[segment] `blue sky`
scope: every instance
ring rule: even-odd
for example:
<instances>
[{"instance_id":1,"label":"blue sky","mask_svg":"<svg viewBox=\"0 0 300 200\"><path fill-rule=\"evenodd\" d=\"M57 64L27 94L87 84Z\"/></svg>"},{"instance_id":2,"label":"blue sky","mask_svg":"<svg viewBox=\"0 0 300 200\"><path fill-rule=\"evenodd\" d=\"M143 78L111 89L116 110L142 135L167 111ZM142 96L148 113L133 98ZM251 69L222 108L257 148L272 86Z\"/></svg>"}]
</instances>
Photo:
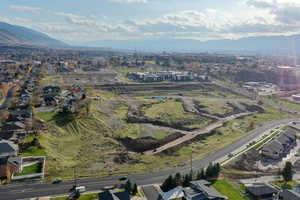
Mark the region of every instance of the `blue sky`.
<instances>
[{"instance_id":1,"label":"blue sky","mask_svg":"<svg viewBox=\"0 0 300 200\"><path fill-rule=\"evenodd\" d=\"M269 35L287 35L300 33L300 0L0 0L0 21L25 26L45 33L58 39L69 42L83 42L99 40L121 40L144 39L188 39L207 40L228 38L233 39L252 36Z\"/></svg>"}]
</instances>

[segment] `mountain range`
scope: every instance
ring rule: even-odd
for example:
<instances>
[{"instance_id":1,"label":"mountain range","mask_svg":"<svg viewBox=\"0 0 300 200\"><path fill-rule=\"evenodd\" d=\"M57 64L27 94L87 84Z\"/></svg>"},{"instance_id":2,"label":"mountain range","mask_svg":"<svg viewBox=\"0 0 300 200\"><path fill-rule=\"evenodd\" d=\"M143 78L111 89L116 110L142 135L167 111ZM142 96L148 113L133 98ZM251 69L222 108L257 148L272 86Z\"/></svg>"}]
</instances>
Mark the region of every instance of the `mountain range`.
<instances>
[{"instance_id":1,"label":"mountain range","mask_svg":"<svg viewBox=\"0 0 300 200\"><path fill-rule=\"evenodd\" d=\"M0 22L0 44L18 45L22 44L23 45L29 45L47 47L62 47L66 46L66 44L58 40L52 38L45 34L25 27L8 24L9 23Z\"/></svg>"},{"instance_id":2,"label":"mountain range","mask_svg":"<svg viewBox=\"0 0 300 200\"><path fill-rule=\"evenodd\" d=\"M72 42L73 46L70 46L63 42L52 38L45 34L31 29L2 22L0 22L0 44L19 45L26 45L48 47L55 48L60 47L69 48L88 47L124 50L151 51L162 52L160 51L185 52L201 52L205 51L218 52L247 52L270 53L300 53L300 35L284 36L269 36L251 37L234 40L227 39L219 40L202 41L189 39L171 39L125 40L102 40L82 43L78 42Z\"/></svg>"},{"instance_id":3,"label":"mountain range","mask_svg":"<svg viewBox=\"0 0 300 200\"><path fill-rule=\"evenodd\" d=\"M234 40L227 39L219 40L215 40L203 41L188 39L168 39L146 40L131 40L111 41L107 40L90 42L82 43L79 45L90 47L108 47L116 49L125 49L141 51L185 51L189 52L214 51L220 51L227 52L225 51L238 52L249 52L272 53L281 53L300 52L300 35L294 35L290 36L269 36L251 37Z\"/></svg>"}]
</instances>

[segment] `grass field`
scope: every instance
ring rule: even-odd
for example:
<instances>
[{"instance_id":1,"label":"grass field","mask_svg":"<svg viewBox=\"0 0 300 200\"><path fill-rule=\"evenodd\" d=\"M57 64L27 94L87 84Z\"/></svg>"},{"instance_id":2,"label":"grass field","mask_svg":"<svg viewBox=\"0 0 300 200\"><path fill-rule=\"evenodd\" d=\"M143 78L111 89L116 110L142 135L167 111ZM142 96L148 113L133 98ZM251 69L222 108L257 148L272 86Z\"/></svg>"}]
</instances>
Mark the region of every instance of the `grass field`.
<instances>
[{"instance_id":1,"label":"grass field","mask_svg":"<svg viewBox=\"0 0 300 200\"><path fill-rule=\"evenodd\" d=\"M45 75L40 82L40 83L42 86L53 85L58 85L62 83L63 83L63 77L59 75Z\"/></svg>"},{"instance_id":2,"label":"grass field","mask_svg":"<svg viewBox=\"0 0 300 200\"><path fill-rule=\"evenodd\" d=\"M161 129L154 126L149 126L142 124L128 124L124 126L124 128L116 132L116 134L122 137L129 137L133 139L135 139L143 137L152 137L158 139L162 139L171 134L172 133L174 132L167 130L165 130Z\"/></svg>"},{"instance_id":3,"label":"grass field","mask_svg":"<svg viewBox=\"0 0 300 200\"><path fill-rule=\"evenodd\" d=\"M47 152L49 167L48 174L55 177L61 176L64 177L72 177L72 167L77 167L81 169L81 176L87 176L94 172L99 173L99 169L102 167L105 160L109 160L109 154L114 153L118 150L119 146L117 142L111 138L111 133L102 120L94 116L88 116L75 118L72 121L66 120L62 117L56 117L56 113L38 114L38 116L47 122L48 126L48 131L44 132L40 137L40 142Z\"/></svg>"},{"instance_id":4,"label":"grass field","mask_svg":"<svg viewBox=\"0 0 300 200\"><path fill-rule=\"evenodd\" d=\"M217 180L213 185L213 187L223 195L228 197L229 199L230 200L247 200L247 198L245 197L236 189L228 182L225 180Z\"/></svg>"},{"instance_id":5,"label":"grass field","mask_svg":"<svg viewBox=\"0 0 300 200\"><path fill-rule=\"evenodd\" d=\"M228 102L218 102L208 101L204 101L199 103L204 106L205 106L208 111L215 114L221 114L221 115L229 113L233 111L233 108L226 103Z\"/></svg>"},{"instance_id":6,"label":"grass field","mask_svg":"<svg viewBox=\"0 0 300 200\"><path fill-rule=\"evenodd\" d=\"M201 120L197 115L190 113L184 111L182 104L182 102L172 101L167 101L167 102L155 104L151 106L151 107L144 110L145 114L145 116L150 118L155 119L162 121L164 121L170 124L176 124L184 121L189 123L183 126L190 128L199 128L203 127L207 125L212 121L210 120L205 118L201 118Z\"/></svg>"}]
</instances>

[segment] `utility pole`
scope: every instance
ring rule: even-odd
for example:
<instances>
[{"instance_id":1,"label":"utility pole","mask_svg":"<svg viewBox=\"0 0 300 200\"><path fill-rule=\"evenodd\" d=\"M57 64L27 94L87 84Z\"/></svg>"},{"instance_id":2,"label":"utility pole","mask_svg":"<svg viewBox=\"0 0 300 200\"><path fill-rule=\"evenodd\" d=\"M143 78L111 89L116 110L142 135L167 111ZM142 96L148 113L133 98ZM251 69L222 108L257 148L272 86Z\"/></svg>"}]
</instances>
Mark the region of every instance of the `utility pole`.
<instances>
[{"instance_id":1,"label":"utility pole","mask_svg":"<svg viewBox=\"0 0 300 200\"><path fill-rule=\"evenodd\" d=\"M193 151L191 151L191 157L190 164L191 166L190 165L191 169L191 176L193 173Z\"/></svg>"},{"instance_id":2,"label":"utility pole","mask_svg":"<svg viewBox=\"0 0 300 200\"><path fill-rule=\"evenodd\" d=\"M74 186L77 187L77 180L76 171L76 167L74 167Z\"/></svg>"}]
</instances>

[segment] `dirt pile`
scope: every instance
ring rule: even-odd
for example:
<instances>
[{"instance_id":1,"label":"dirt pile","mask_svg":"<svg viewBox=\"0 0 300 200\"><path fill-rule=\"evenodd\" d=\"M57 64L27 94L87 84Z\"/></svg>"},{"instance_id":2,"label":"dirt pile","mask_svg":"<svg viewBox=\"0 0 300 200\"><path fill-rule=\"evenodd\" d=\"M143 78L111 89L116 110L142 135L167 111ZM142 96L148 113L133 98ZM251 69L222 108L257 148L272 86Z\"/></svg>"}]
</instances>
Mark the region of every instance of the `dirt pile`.
<instances>
[{"instance_id":1,"label":"dirt pile","mask_svg":"<svg viewBox=\"0 0 300 200\"><path fill-rule=\"evenodd\" d=\"M136 139L133 139L128 137L120 139L121 143L125 146L127 150L139 153L141 153L145 151L157 148L163 145L179 138L183 136L181 133L175 133L173 134L172 134L163 139L159 140L152 137L144 137Z\"/></svg>"}]
</instances>

